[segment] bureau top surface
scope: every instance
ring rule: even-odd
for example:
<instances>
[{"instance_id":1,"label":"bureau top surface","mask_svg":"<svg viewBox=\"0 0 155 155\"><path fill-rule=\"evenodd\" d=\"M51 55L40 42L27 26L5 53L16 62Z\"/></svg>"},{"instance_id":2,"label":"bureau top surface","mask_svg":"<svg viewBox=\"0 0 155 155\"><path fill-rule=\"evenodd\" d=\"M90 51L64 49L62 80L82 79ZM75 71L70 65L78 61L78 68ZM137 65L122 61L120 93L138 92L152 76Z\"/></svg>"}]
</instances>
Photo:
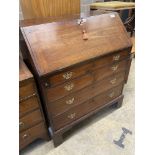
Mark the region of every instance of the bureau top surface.
<instances>
[{"instance_id":1,"label":"bureau top surface","mask_svg":"<svg viewBox=\"0 0 155 155\"><path fill-rule=\"evenodd\" d=\"M42 76L74 65L97 57L127 48L132 46L130 39L127 34L127 33L119 16L117 13L112 13L108 14L104 14L96 16L93 16L86 18L85 22L81 25L78 24L78 19L70 20L66 20L59 22L55 22L44 24L29 26L22 27L21 29L27 45L29 49L30 53L32 59L39 76ZM85 40L83 39L83 29L86 33L89 39Z\"/></svg>"},{"instance_id":2,"label":"bureau top surface","mask_svg":"<svg viewBox=\"0 0 155 155\"><path fill-rule=\"evenodd\" d=\"M22 81L32 78L33 76L29 70L26 65L20 57L19 62L19 81Z\"/></svg>"}]
</instances>

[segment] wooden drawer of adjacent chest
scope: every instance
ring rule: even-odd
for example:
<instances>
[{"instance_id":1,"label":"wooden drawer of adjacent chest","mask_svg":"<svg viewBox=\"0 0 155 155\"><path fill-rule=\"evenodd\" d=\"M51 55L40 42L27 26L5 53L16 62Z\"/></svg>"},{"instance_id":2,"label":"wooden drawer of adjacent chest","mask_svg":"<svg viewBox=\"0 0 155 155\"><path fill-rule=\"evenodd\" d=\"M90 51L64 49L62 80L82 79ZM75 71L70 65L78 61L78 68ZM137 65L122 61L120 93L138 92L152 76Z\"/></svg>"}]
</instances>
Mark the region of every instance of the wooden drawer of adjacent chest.
<instances>
[{"instance_id":1,"label":"wooden drawer of adjacent chest","mask_svg":"<svg viewBox=\"0 0 155 155\"><path fill-rule=\"evenodd\" d=\"M72 107L82 103L90 99L103 92L107 91L107 90L117 86L118 85L123 84L124 80L125 72L123 72L111 77L109 77L101 81L95 83L83 89L78 91L78 92L73 93L54 102L49 103L48 106L49 107L48 109L53 116L59 115L60 114L64 112Z\"/></svg>"},{"instance_id":2,"label":"wooden drawer of adjacent chest","mask_svg":"<svg viewBox=\"0 0 155 155\"><path fill-rule=\"evenodd\" d=\"M41 135L46 134L47 134L47 131L43 122L40 123L36 125L31 128L27 129L27 130L20 133L19 138L20 144L20 148L22 148L33 141L41 136Z\"/></svg>"},{"instance_id":3,"label":"wooden drawer of adjacent chest","mask_svg":"<svg viewBox=\"0 0 155 155\"><path fill-rule=\"evenodd\" d=\"M32 112L21 118L20 117L19 127L20 131L22 131L29 128L38 123L42 121L43 120L40 110L38 110L40 109L36 110Z\"/></svg>"},{"instance_id":4,"label":"wooden drawer of adjacent chest","mask_svg":"<svg viewBox=\"0 0 155 155\"><path fill-rule=\"evenodd\" d=\"M85 87L92 84L93 80L93 78L90 74L86 74L88 75L85 75L77 79L72 80L69 82L67 82L63 84L52 88L48 88L46 89L48 102L50 102L58 99L70 94L71 93L72 93Z\"/></svg>"},{"instance_id":5,"label":"wooden drawer of adjacent chest","mask_svg":"<svg viewBox=\"0 0 155 155\"><path fill-rule=\"evenodd\" d=\"M19 111L20 117L31 111L35 110L35 109L39 108L38 99L36 95L20 102L19 109Z\"/></svg>"},{"instance_id":6,"label":"wooden drawer of adjacent chest","mask_svg":"<svg viewBox=\"0 0 155 155\"><path fill-rule=\"evenodd\" d=\"M53 121L55 130L57 130L74 121L75 120L76 120L90 112L101 106L103 106L112 100L120 95L122 91L122 85L121 85L117 87L104 93L100 94L92 99L85 102L72 108L66 112L58 116L53 118Z\"/></svg>"},{"instance_id":7,"label":"wooden drawer of adjacent chest","mask_svg":"<svg viewBox=\"0 0 155 155\"><path fill-rule=\"evenodd\" d=\"M19 99L22 100L28 97L33 95L33 93L34 95L36 91L34 82L32 81L30 82L25 84L21 86L20 85L19 92Z\"/></svg>"}]
</instances>

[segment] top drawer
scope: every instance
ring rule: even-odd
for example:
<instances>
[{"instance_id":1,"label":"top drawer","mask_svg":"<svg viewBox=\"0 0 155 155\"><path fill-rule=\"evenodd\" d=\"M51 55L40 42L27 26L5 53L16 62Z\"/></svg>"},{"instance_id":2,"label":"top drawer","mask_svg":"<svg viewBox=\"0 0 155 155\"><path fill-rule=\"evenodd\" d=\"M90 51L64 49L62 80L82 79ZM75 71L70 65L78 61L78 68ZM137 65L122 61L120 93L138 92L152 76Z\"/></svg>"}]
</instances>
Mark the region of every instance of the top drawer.
<instances>
[{"instance_id":1,"label":"top drawer","mask_svg":"<svg viewBox=\"0 0 155 155\"><path fill-rule=\"evenodd\" d=\"M101 58L99 58L86 64L74 67L73 67L70 69L68 69L64 71L62 71L52 76L48 79L48 83L46 82L43 84L48 87L50 84L50 86L54 86L60 83L66 82L71 80L79 76L83 75L87 73L91 70L93 69L94 70L103 66L106 65L110 64L115 63L128 57L128 52L126 51L121 51L107 56L105 56Z\"/></svg>"},{"instance_id":2,"label":"top drawer","mask_svg":"<svg viewBox=\"0 0 155 155\"><path fill-rule=\"evenodd\" d=\"M58 86L46 89L46 93L48 102L51 102L61 98L72 93L81 89L92 84L93 82L93 76L91 74L87 74L77 79L72 80L69 82L59 85Z\"/></svg>"},{"instance_id":3,"label":"top drawer","mask_svg":"<svg viewBox=\"0 0 155 155\"><path fill-rule=\"evenodd\" d=\"M94 62L94 65L93 69L96 69L108 64L117 63L117 62L127 58L129 55L128 51L121 51L116 53L115 53L111 55L110 55L100 58Z\"/></svg>"},{"instance_id":4,"label":"top drawer","mask_svg":"<svg viewBox=\"0 0 155 155\"><path fill-rule=\"evenodd\" d=\"M48 82L49 82L51 86L53 86L63 82L66 82L73 79L77 77L85 74L91 69L93 64L92 63L88 63L86 64L85 64L81 66L81 65L77 67L72 68L57 74L51 77L50 77Z\"/></svg>"}]
</instances>

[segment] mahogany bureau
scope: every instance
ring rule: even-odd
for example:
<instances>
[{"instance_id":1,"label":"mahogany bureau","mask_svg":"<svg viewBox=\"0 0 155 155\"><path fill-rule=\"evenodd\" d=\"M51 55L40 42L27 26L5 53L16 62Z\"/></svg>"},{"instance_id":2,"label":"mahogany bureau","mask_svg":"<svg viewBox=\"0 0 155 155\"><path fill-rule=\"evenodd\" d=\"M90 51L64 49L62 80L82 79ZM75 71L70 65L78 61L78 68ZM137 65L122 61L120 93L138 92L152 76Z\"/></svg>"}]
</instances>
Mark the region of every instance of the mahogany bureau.
<instances>
[{"instance_id":1,"label":"mahogany bureau","mask_svg":"<svg viewBox=\"0 0 155 155\"><path fill-rule=\"evenodd\" d=\"M45 123L42 111L40 105L40 101L37 92L33 76L28 69L24 63L22 59L20 59L19 66L20 67L19 72L19 87L20 85L19 92L19 127L20 133L19 137L20 146L20 150L22 149L33 141L38 138L43 138L48 140L49 139L47 127L45 124Z\"/></svg>"},{"instance_id":2,"label":"mahogany bureau","mask_svg":"<svg viewBox=\"0 0 155 155\"><path fill-rule=\"evenodd\" d=\"M95 16L93 16L83 19L65 20L61 21L37 25L21 27L21 31L25 40L28 49L26 53L27 57L27 61L33 70L37 79L39 85L42 98L44 102L43 107L45 108L47 120L51 131L51 133L55 146L61 144L63 140L63 133L65 132L76 124L102 109L107 106L114 105L117 107L121 106L123 98L122 91L125 83L126 83L129 71L131 60L130 53L132 46L130 39L117 13L112 13Z\"/></svg>"}]
</instances>

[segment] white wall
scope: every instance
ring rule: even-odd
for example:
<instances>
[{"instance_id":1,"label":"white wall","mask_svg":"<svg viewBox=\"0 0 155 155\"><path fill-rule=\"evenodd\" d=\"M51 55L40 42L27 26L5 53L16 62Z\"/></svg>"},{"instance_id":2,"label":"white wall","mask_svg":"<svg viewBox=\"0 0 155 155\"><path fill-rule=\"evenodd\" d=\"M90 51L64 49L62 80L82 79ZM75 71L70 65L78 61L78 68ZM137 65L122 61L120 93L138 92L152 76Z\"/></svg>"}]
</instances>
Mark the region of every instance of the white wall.
<instances>
[{"instance_id":1,"label":"white wall","mask_svg":"<svg viewBox=\"0 0 155 155\"><path fill-rule=\"evenodd\" d=\"M81 13L85 14L86 12L86 14L89 13L90 9L90 4L97 1L101 1L104 2L104 0L81 0Z\"/></svg>"},{"instance_id":2,"label":"white wall","mask_svg":"<svg viewBox=\"0 0 155 155\"><path fill-rule=\"evenodd\" d=\"M20 1L19 4L19 19L22 20L23 18L22 9L21 11Z\"/></svg>"}]
</instances>

